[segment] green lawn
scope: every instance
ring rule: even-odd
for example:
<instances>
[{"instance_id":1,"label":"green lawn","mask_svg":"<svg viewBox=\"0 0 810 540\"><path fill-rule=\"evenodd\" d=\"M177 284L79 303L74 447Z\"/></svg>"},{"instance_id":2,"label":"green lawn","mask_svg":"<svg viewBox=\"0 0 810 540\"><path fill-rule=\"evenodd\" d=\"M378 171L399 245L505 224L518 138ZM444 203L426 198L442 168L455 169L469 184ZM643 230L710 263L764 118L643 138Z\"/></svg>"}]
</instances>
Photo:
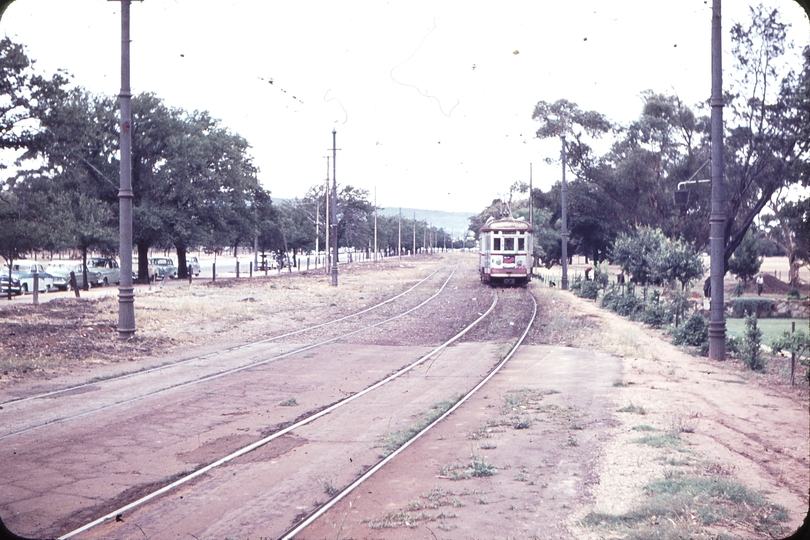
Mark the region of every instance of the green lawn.
<instances>
[{"instance_id":1,"label":"green lawn","mask_svg":"<svg viewBox=\"0 0 810 540\"><path fill-rule=\"evenodd\" d=\"M796 322L796 331L803 330L808 333L808 319L765 318L757 320L757 327L761 330L762 334L761 342L765 345L769 344L771 340L779 336L785 331L791 331L791 322ZM726 318L726 324L727 334L730 336L742 337L745 329L744 319L738 318Z\"/></svg>"}]
</instances>

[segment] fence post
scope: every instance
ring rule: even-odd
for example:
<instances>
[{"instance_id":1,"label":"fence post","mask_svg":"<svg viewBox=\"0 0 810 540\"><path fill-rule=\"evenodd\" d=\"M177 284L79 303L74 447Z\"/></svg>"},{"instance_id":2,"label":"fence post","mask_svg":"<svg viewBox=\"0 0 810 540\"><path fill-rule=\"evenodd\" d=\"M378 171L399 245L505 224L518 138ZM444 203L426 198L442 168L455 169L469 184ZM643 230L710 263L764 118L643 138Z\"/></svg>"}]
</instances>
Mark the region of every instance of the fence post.
<instances>
[{"instance_id":1,"label":"fence post","mask_svg":"<svg viewBox=\"0 0 810 540\"><path fill-rule=\"evenodd\" d=\"M38 290L39 286L39 277L38 272L34 272L33 277L33 305L39 305L39 300L38 296L39 292ZM9 285L10 287L10 282Z\"/></svg>"},{"instance_id":2,"label":"fence post","mask_svg":"<svg viewBox=\"0 0 810 540\"><path fill-rule=\"evenodd\" d=\"M238 279L240 276L240 264L238 260L236 262L236 278Z\"/></svg>"},{"instance_id":3,"label":"fence post","mask_svg":"<svg viewBox=\"0 0 810 540\"><path fill-rule=\"evenodd\" d=\"M71 287L74 291L76 299L80 297L80 293L76 277L74 271L70 271L70 280L69 282Z\"/></svg>"},{"instance_id":4,"label":"fence post","mask_svg":"<svg viewBox=\"0 0 810 540\"><path fill-rule=\"evenodd\" d=\"M796 352L792 350L791 355L791 386L795 386L795 370L796 356ZM795 320L791 324L791 332L795 334Z\"/></svg>"},{"instance_id":5,"label":"fence post","mask_svg":"<svg viewBox=\"0 0 810 540\"><path fill-rule=\"evenodd\" d=\"M253 263L254 262L250 261L249 266L249 277L253 278L252 277L253 273Z\"/></svg>"},{"instance_id":6,"label":"fence post","mask_svg":"<svg viewBox=\"0 0 810 540\"><path fill-rule=\"evenodd\" d=\"M216 263L215 261L212 265L212 282L216 282Z\"/></svg>"},{"instance_id":7,"label":"fence post","mask_svg":"<svg viewBox=\"0 0 810 540\"><path fill-rule=\"evenodd\" d=\"M192 270L192 266L190 265L191 264L187 265L187 272L189 285L193 284L192 283L192 278L193 274Z\"/></svg>"}]
</instances>

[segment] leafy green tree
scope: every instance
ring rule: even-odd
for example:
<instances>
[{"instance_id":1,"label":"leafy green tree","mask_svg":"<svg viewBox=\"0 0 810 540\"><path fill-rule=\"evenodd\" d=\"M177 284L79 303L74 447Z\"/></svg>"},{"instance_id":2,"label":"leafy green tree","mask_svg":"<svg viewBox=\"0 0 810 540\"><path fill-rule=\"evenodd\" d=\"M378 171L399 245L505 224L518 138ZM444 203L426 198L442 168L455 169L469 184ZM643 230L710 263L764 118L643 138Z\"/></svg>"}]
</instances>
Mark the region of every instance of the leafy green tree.
<instances>
[{"instance_id":1,"label":"leafy green tree","mask_svg":"<svg viewBox=\"0 0 810 540\"><path fill-rule=\"evenodd\" d=\"M666 238L660 229L655 229L648 227L641 227L634 233L629 234L623 233L618 236L609 252L610 259L621 267L622 271L629 274L634 282L645 285L655 280L658 276L658 270L661 266L660 258L667 242Z\"/></svg>"},{"instance_id":2,"label":"leafy green tree","mask_svg":"<svg viewBox=\"0 0 810 540\"><path fill-rule=\"evenodd\" d=\"M786 201L786 195L777 195L769 205L771 213L763 216L766 239L780 249L787 255L789 264L788 282L794 287L798 287L799 271L800 267L810 265L810 206L806 197L796 201Z\"/></svg>"},{"instance_id":3,"label":"leafy green tree","mask_svg":"<svg viewBox=\"0 0 810 540\"><path fill-rule=\"evenodd\" d=\"M743 240L739 245L731 258L728 262L730 272L746 283L759 273L762 262L760 244L761 246L761 236L755 231L750 228Z\"/></svg>"},{"instance_id":4,"label":"leafy green tree","mask_svg":"<svg viewBox=\"0 0 810 540\"><path fill-rule=\"evenodd\" d=\"M672 283L679 282L682 290L686 290L689 283L702 277L705 272L702 260L692 244L682 239L674 241L667 241L663 244L661 253L657 256L654 271L655 277L665 283Z\"/></svg>"},{"instance_id":5,"label":"leafy green tree","mask_svg":"<svg viewBox=\"0 0 810 540\"><path fill-rule=\"evenodd\" d=\"M725 141L726 157L725 175L727 183L727 218L725 232L725 257L727 269L729 260L745 237L747 230L776 193L785 186L808 183L808 160L810 154L810 52L805 48L803 70L798 76L790 69L791 59L785 58L792 45L787 39L787 25L781 22L777 9L767 11L762 5L751 8L751 21L749 25L735 24L731 30L733 47L732 51L738 66L729 108L731 112L730 127Z\"/></svg>"}]
</instances>

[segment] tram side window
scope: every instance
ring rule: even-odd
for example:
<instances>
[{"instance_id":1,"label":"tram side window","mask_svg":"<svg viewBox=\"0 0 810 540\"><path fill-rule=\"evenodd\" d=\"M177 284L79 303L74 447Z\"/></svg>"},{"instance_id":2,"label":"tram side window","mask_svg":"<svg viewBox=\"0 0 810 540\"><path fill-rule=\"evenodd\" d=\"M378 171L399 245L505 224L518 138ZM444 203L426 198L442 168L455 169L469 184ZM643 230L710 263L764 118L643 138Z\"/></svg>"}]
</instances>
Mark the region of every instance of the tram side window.
<instances>
[{"instance_id":1,"label":"tram side window","mask_svg":"<svg viewBox=\"0 0 810 540\"><path fill-rule=\"evenodd\" d=\"M504 250L507 251L514 251L514 238L504 238Z\"/></svg>"},{"instance_id":2,"label":"tram side window","mask_svg":"<svg viewBox=\"0 0 810 540\"><path fill-rule=\"evenodd\" d=\"M525 251L525 238L518 238L518 251Z\"/></svg>"},{"instance_id":3,"label":"tram side window","mask_svg":"<svg viewBox=\"0 0 810 540\"><path fill-rule=\"evenodd\" d=\"M501 249L501 239L496 237L494 238L493 239L493 251L500 251Z\"/></svg>"}]
</instances>

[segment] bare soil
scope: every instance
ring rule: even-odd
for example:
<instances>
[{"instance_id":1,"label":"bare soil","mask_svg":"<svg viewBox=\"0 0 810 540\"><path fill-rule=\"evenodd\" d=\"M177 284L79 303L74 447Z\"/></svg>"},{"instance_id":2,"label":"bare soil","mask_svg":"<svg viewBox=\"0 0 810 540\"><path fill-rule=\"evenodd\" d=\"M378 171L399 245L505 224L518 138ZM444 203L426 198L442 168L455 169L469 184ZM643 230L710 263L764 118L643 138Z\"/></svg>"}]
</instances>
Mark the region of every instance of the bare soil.
<instances>
[{"instance_id":1,"label":"bare soil","mask_svg":"<svg viewBox=\"0 0 810 540\"><path fill-rule=\"evenodd\" d=\"M797 529L807 513L810 481L808 387L803 377L799 386L791 387L784 358L771 358L764 373L750 372L734 359L719 364L675 348L662 333L603 311L593 303L535 282L529 288L539 302L538 318L525 346L483 391L336 506L301 536L307 538L781 538ZM90 299L58 298L38 306L0 301L0 390L5 395L22 395L47 388L136 369L334 319L378 302L416 283L441 265L461 263L467 279L474 279L475 256L451 255L341 267L340 286L334 289L323 272L189 284L176 282L169 287L139 290L136 300L137 335L126 340L117 336L117 300L113 297ZM743 486L762 501L729 501L715 493L711 512L679 498L667 499L676 512L652 506L660 500L655 481L707 480L715 485ZM446 314L430 322L437 336L459 325L455 312L486 309L492 290L481 286L472 298L447 306ZM502 314L467 338L488 347L494 337L515 333L525 314L510 319ZM201 462L238 443L236 434L182 454L188 462ZM404 331L378 335L373 346L413 346L414 336ZM295 450L302 441L288 437L252 460L272 459ZM136 528L123 535L108 527L102 537L143 538ZM219 524L221 537L253 538L248 535ZM517 299L517 290L503 290L505 298ZM741 507L752 507L753 515L737 512Z\"/></svg>"}]
</instances>

